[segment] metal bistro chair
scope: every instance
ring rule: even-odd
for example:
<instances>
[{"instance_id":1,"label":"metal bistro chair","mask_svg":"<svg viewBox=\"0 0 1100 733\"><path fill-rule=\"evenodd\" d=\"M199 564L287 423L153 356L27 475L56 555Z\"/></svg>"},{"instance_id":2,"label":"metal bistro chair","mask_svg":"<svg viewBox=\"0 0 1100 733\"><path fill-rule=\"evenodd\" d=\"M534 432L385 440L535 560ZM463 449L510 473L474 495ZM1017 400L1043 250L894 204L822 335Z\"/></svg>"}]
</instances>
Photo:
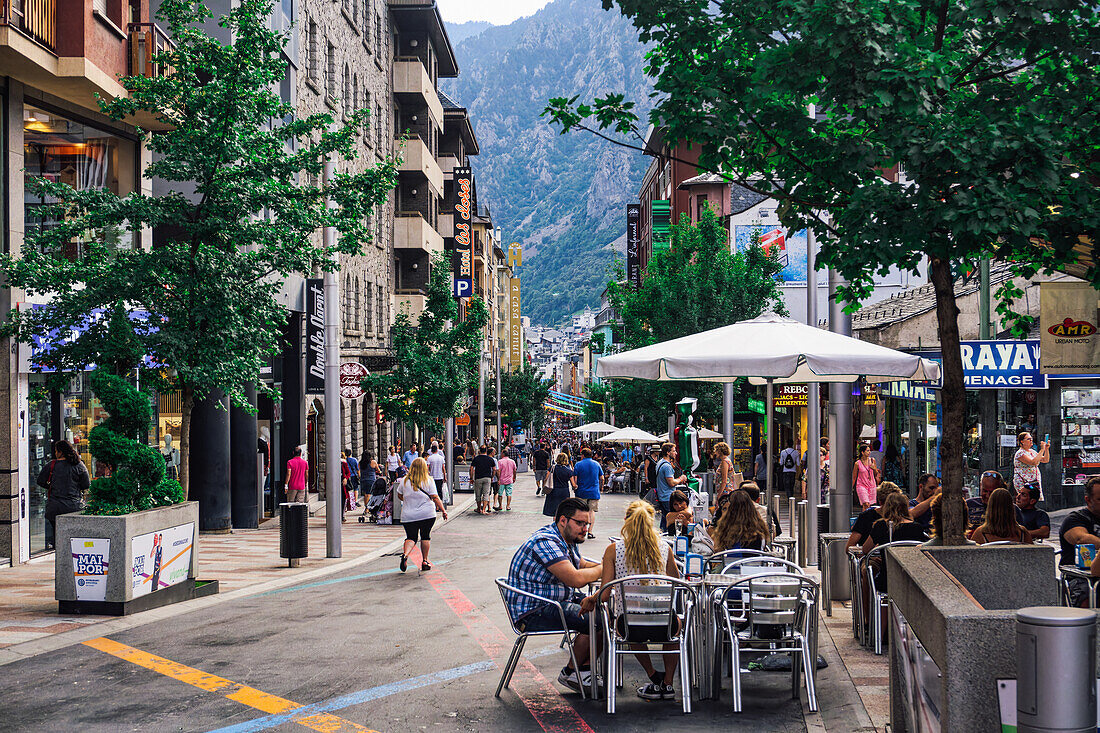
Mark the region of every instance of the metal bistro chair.
<instances>
[{"instance_id":1,"label":"metal bistro chair","mask_svg":"<svg viewBox=\"0 0 1100 733\"><path fill-rule=\"evenodd\" d=\"M882 655L883 640L882 615L883 610L888 608L888 597L885 589L879 590L876 583L874 570L869 566L872 559L877 558L883 563L882 572L885 572L885 550L889 548L918 546L923 543L915 541L896 541L877 546L863 557L861 563L862 570L867 575L869 591L870 639L874 646L875 655Z\"/></svg>"},{"instance_id":2,"label":"metal bistro chair","mask_svg":"<svg viewBox=\"0 0 1100 733\"><path fill-rule=\"evenodd\" d=\"M522 651L528 637L533 636L551 636L562 635L562 646L568 646L571 663L574 670L580 670L574 653L573 642L579 632L569 630L566 624L565 612L561 602L548 599L516 588L506 583L506 578L500 577L495 580L511 624L513 630L517 637L494 695L499 698L502 690L508 686L521 656ZM534 599L557 608L562 624L562 630L534 631L526 631L520 628L511 613L506 593L510 593ZM586 697L585 685L580 685L582 700Z\"/></svg>"},{"instance_id":3,"label":"metal bistro chair","mask_svg":"<svg viewBox=\"0 0 1100 733\"><path fill-rule=\"evenodd\" d=\"M765 550L739 549L735 549L712 553L707 559L707 567L709 572L717 573L721 573L727 565L740 560L760 557L767 558L776 558L774 554Z\"/></svg>"},{"instance_id":4,"label":"metal bistro chair","mask_svg":"<svg viewBox=\"0 0 1100 733\"><path fill-rule=\"evenodd\" d=\"M868 629L864 617L864 594L861 579L861 562L863 557L861 548L857 547L848 548L847 553L849 568L848 574L850 595L852 602L852 630L854 638L862 645L866 646Z\"/></svg>"},{"instance_id":5,"label":"metal bistro chair","mask_svg":"<svg viewBox=\"0 0 1100 733\"><path fill-rule=\"evenodd\" d=\"M797 697L800 684L800 674L804 676L809 708L813 713L818 710L815 679L816 655L813 646L811 625L816 622L817 583L804 575L782 572L746 576L719 591L717 607L722 613L725 632L731 643L731 668L734 712L742 712L741 650L757 649L771 653L783 652L792 653L792 695ZM741 598L740 602L730 603L730 596L735 594Z\"/></svg>"},{"instance_id":6,"label":"metal bistro chair","mask_svg":"<svg viewBox=\"0 0 1100 733\"><path fill-rule=\"evenodd\" d=\"M601 599L606 588L610 593L606 601L601 603L607 646L607 714L615 714L617 689L622 686L621 657L641 652L630 647L640 645L646 646L644 653L663 655L678 655L684 714L691 712L691 681L689 652L696 596L693 584L670 576L646 574L629 576L612 581L601 589ZM654 645L661 647L665 644L677 644L676 650L652 649ZM680 629L675 629L679 618Z\"/></svg>"}]
</instances>

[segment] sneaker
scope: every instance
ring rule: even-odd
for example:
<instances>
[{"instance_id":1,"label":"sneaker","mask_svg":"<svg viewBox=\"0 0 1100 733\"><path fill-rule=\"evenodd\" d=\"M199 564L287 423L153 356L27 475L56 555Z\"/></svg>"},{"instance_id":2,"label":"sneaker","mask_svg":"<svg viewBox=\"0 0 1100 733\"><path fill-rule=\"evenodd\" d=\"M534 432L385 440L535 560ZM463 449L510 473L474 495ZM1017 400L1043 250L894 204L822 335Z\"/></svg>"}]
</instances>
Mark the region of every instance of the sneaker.
<instances>
[{"instance_id":1,"label":"sneaker","mask_svg":"<svg viewBox=\"0 0 1100 733\"><path fill-rule=\"evenodd\" d=\"M594 534L590 533L587 534L587 539L595 539L596 537Z\"/></svg>"},{"instance_id":2,"label":"sneaker","mask_svg":"<svg viewBox=\"0 0 1100 733\"><path fill-rule=\"evenodd\" d=\"M579 676L576 670L568 670L564 667L559 674L558 678L558 682L564 686L576 692L580 693L582 685L586 695L591 688L592 678L592 674L591 670L581 670ZM604 684L602 679L597 678L597 684L599 688L603 688Z\"/></svg>"},{"instance_id":3,"label":"sneaker","mask_svg":"<svg viewBox=\"0 0 1100 733\"><path fill-rule=\"evenodd\" d=\"M647 700L659 700L664 699L664 684L650 683L638 689L637 693L640 698Z\"/></svg>"},{"instance_id":4,"label":"sneaker","mask_svg":"<svg viewBox=\"0 0 1100 733\"><path fill-rule=\"evenodd\" d=\"M406 555L402 555L400 562L400 571L403 572L407 571L408 558Z\"/></svg>"},{"instance_id":5,"label":"sneaker","mask_svg":"<svg viewBox=\"0 0 1100 733\"><path fill-rule=\"evenodd\" d=\"M673 685L669 685L661 684L661 698L665 700L675 700L675 691Z\"/></svg>"}]
</instances>

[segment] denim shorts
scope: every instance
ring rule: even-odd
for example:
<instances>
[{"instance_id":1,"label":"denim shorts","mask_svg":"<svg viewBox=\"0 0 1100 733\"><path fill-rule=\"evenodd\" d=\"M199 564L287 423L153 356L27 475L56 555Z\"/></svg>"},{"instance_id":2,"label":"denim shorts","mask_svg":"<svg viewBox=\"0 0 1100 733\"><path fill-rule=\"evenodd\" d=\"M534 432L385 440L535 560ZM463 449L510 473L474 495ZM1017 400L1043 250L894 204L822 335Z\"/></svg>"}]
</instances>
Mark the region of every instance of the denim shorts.
<instances>
[{"instance_id":1,"label":"denim shorts","mask_svg":"<svg viewBox=\"0 0 1100 733\"><path fill-rule=\"evenodd\" d=\"M561 617L556 606L552 605L546 605L541 608L524 616L517 624L521 631L530 632L557 631L564 631L561 627ZM589 632L589 620L587 615L581 613L579 603L570 600L562 603L567 627L571 630L586 634Z\"/></svg>"}]
</instances>

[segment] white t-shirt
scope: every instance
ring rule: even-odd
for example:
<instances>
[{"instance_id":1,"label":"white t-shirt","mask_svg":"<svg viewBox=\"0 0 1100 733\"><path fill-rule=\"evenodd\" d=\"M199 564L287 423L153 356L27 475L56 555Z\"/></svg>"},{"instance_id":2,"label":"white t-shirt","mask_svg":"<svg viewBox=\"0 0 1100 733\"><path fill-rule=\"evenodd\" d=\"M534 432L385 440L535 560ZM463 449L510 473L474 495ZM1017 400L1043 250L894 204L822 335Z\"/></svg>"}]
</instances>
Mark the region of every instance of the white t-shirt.
<instances>
[{"instance_id":1,"label":"white t-shirt","mask_svg":"<svg viewBox=\"0 0 1100 733\"><path fill-rule=\"evenodd\" d=\"M779 458L779 464L783 471L784 472L795 472L798 468L800 460L797 450L793 448L787 448L782 451ZM788 463L787 458L790 457L790 467L786 464Z\"/></svg>"},{"instance_id":2,"label":"white t-shirt","mask_svg":"<svg viewBox=\"0 0 1100 733\"><path fill-rule=\"evenodd\" d=\"M436 452L429 455L426 460L430 476L434 479L444 479L445 458L441 452Z\"/></svg>"},{"instance_id":3,"label":"white t-shirt","mask_svg":"<svg viewBox=\"0 0 1100 733\"><path fill-rule=\"evenodd\" d=\"M387 456L386 462L387 470L390 471L396 471L400 463L400 457L395 453Z\"/></svg>"},{"instance_id":4,"label":"white t-shirt","mask_svg":"<svg viewBox=\"0 0 1100 733\"><path fill-rule=\"evenodd\" d=\"M402 522L409 522L420 521L434 518L436 514L436 507L430 497L437 495L436 489L433 481L428 481L417 490L411 484L407 476L399 484L398 492L402 495L402 503L401 518Z\"/></svg>"}]
</instances>

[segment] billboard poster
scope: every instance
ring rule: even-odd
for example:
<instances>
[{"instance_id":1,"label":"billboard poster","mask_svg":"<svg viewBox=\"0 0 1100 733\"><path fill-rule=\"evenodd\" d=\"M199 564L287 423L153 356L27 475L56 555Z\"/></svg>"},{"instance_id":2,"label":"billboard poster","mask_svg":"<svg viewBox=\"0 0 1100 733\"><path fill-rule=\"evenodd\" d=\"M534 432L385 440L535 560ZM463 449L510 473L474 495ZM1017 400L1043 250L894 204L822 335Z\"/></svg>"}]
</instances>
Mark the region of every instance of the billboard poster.
<instances>
[{"instance_id":1,"label":"billboard poster","mask_svg":"<svg viewBox=\"0 0 1100 733\"><path fill-rule=\"evenodd\" d=\"M1100 372L1100 329L1098 325L1098 292L1088 283L1043 282L1040 287L1040 340L1043 358L1041 369L1042 373L1073 374L1092 374Z\"/></svg>"},{"instance_id":2,"label":"billboard poster","mask_svg":"<svg viewBox=\"0 0 1100 733\"><path fill-rule=\"evenodd\" d=\"M473 282L472 227L472 216L474 204L472 170L468 167L454 168L454 198L455 202L454 233L455 247L453 281L453 294L455 298L471 297L474 292Z\"/></svg>"},{"instance_id":3,"label":"billboard poster","mask_svg":"<svg viewBox=\"0 0 1100 733\"><path fill-rule=\"evenodd\" d=\"M518 366L522 363L523 345L523 332L521 318L521 285L519 277L512 277L509 284L509 352L508 361L511 366Z\"/></svg>"},{"instance_id":4,"label":"billboard poster","mask_svg":"<svg viewBox=\"0 0 1100 733\"><path fill-rule=\"evenodd\" d=\"M131 546L133 560L132 577L132 596L136 598L187 580L190 569L194 535L194 523L188 523L159 531L137 536L132 539Z\"/></svg>"},{"instance_id":5,"label":"billboard poster","mask_svg":"<svg viewBox=\"0 0 1100 733\"><path fill-rule=\"evenodd\" d=\"M807 230L791 233L783 226L776 224L734 225L734 251L744 251L753 246L758 236L760 245L769 254L776 252L782 267L778 280L783 284L805 284L807 280Z\"/></svg>"},{"instance_id":6,"label":"billboard poster","mask_svg":"<svg viewBox=\"0 0 1100 733\"><path fill-rule=\"evenodd\" d=\"M324 395L325 377L325 334L324 330L325 314L325 297L322 278L311 279L306 279L306 337L305 360L306 364L305 391L307 395Z\"/></svg>"},{"instance_id":7,"label":"billboard poster","mask_svg":"<svg viewBox=\"0 0 1100 733\"><path fill-rule=\"evenodd\" d=\"M105 538L70 538L70 548L72 556L77 601L104 601L106 596L107 579L109 568L110 539Z\"/></svg>"},{"instance_id":8,"label":"billboard poster","mask_svg":"<svg viewBox=\"0 0 1100 733\"><path fill-rule=\"evenodd\" d=\"M636 289L641 287L641 274L639 252L640 238L639 234L640 218L640 204L627 204L627 229L626 252L627 282Z\"/></svg>"}]
</instances>

